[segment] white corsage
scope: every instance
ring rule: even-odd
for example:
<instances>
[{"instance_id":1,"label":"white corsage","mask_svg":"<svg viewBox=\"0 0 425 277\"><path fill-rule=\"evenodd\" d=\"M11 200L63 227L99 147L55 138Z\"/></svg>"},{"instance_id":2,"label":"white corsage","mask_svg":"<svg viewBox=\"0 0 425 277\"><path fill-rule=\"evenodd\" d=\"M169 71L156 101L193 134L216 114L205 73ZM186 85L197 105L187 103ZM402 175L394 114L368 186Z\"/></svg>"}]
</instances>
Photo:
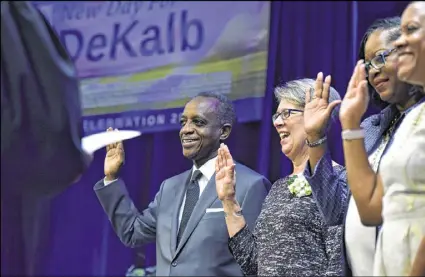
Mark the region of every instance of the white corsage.
<instances>
[{"instance_id":1,"label":"white corsage","mask_svg":"<svg viewBox=\"0 0 425 277\"><path fill-rule=\"evenodd\" d=\"M311 187L306 179L303 175L296 175L289 177L288 184L289 182L288 188L289 190L294 196L299 197L308 196L312 194L312 190Z\"/></svg>"}]
</instances>

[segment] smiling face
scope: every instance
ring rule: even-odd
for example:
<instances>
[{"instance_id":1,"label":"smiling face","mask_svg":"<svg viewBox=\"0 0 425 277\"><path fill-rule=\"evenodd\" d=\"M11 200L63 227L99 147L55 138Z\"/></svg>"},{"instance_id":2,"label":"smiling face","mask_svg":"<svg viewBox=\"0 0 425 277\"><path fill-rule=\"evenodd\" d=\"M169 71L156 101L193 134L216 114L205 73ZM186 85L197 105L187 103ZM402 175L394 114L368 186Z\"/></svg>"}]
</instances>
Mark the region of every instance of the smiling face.
<instances>
[{"instance_id":1,"label":"smiling face","mask_svg":"<svg viewBox=\"0 0 425 277\"><path fill-rule=\"evenodd\" d=\"M385 65L378 70L372 67L370 69L368 75L368 79L370 83L375 89L383 101L394 104L398 104L404 101L406 97L406 92L409 88L408 84L401 82L397 76L397 65L396 61L397 55L393 52L386 57L385 58ZM395 30L376 30L370 35L365 47L365 58L366 62L393 48L389 39L391 34Z\"/></svg>"},{"instance_id":2,"label":"smiling face","mask_svg":"<svg viewBox=\"0 0 425 277\"><path fill-rule=\"evenodd\" d=\"M303 115L301 112L293 112L288 118L284 119L280 116L273 122L275 128L280 137L281 150L283 154L293 161L300 155L305 152L305 148L307 147L305 143L306 138L306 134L304 130L304 126ZM286 109L292 109L303 110L303 108L293 104L285 100L281 100L276 113L278 114L282 112Z\"/></svg>"},{"instance_id":3,"label":"smiling face","mask_svg":"<svg viewBox=\"0 0 425 277\"><path fill-rule=\"evenodd\" d=\"M210 159L216 156L220 144L220 140L223 136L223 132L226 132L227 128L222 128L217 115L217 108L219 104L218 100L208 97L196 97L186 104L180 121L181 125L180 133L180 137L183 150L183 155L187 158L193 160L197 166L200 166Z\"/></svg>"},{"instance_id":4,"label":"smiling face","mask_svg":"<svg viewBox=\"0 0 425 277\"><path fill-rule=\"evenodd\" d=\"M410 83L420 85L425 87L425 3L421 2L414 2L407 7L403 13L401 22L402 35L394 44L398 49L398 77L402 80L406 81Z\"/></svg>"}]
</instances>

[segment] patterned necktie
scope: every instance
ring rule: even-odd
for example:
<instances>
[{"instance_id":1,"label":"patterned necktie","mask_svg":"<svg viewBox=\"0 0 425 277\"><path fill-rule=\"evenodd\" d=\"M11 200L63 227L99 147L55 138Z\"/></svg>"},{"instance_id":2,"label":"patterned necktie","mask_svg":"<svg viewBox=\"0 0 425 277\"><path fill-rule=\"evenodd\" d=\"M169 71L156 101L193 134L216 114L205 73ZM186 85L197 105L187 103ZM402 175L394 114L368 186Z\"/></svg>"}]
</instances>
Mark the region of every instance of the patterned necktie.
<instances>
[{"instance_id":1,"label":"patterned necktie","mask_svg":"<svg viewBox=\"0 0 425 277\"><path fill-rule=\"evenodd\" d=\"M202 175L202 173L198 170L196 170L193 174L190 182L186 190L186 196L184 208L180 225L177 238L177 246L179 243L182 235L185 229L194 208L199 198L200 192L199 184L198 181Z\"/></svg>"}]
</instances>

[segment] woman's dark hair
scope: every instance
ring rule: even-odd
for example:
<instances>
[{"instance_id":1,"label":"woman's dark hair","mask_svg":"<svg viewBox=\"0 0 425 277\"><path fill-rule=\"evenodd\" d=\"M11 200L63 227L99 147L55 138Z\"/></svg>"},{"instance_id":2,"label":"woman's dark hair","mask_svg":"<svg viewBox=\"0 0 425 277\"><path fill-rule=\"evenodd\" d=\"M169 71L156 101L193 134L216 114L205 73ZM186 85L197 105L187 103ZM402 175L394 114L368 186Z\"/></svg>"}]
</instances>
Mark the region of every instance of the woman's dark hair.
<instances>
[{"instance_id":1,"label":"woman's dark hair","mask_svg":"<svg viewBox=\"0 0 425 277\"><path fill-rule=\"evenodd\" d=\"M388 42L392 42L396 40L401 35L400 28L401 22L401 18L397 16L398 17L393 17L378 19L373 22L369 27L363 37L361 41L359 50L358 59L362 59L365 60L365 47L370 35L376 31L381 30L381 31L386 30L394 30L389 34ZM381 99L379 95L371 85L368 80L369 91L372 103L376 106L381 109L385 108L389 104Z\"/></svg>"}]
</instances>

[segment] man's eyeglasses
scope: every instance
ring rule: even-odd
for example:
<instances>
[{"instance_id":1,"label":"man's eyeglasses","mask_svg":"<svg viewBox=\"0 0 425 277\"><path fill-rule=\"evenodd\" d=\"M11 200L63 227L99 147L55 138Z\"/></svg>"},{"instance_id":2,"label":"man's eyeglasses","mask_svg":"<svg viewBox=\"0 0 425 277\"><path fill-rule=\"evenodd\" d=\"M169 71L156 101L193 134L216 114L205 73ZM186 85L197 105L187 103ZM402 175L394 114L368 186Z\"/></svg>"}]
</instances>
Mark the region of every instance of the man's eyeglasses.
<instances>
[{"instance_id":1,"label":"man's eyeglasses","mask_svg":"<svg viewBox=\"0 0 425 277\"><path fill-rule=\"evenodd\" d=\"M369 73L370 69L373 68L377 70L379 70L384 66L386 62L386 58L391 55L395 50L396 52L396 48L392 48L394 49L387 50L383 52L380 53L371 60L369 62L365 63L365 68L367 73Z\"/></svg>"},{"instance_id":2,"label":"man's eyeglasses","mask_svg":"<svg viewBox=\"0 0 425 277\"><path fill-rule=\"evenodd\" d=\"M277 119L279 117L283 120L287 119L288 118L294 113L303 113L303 110L293 109L284 109L279 113L277 113L272 116L272 118L273 124Z\"/></svg>"}]
</instances>

